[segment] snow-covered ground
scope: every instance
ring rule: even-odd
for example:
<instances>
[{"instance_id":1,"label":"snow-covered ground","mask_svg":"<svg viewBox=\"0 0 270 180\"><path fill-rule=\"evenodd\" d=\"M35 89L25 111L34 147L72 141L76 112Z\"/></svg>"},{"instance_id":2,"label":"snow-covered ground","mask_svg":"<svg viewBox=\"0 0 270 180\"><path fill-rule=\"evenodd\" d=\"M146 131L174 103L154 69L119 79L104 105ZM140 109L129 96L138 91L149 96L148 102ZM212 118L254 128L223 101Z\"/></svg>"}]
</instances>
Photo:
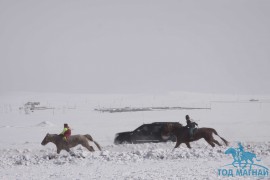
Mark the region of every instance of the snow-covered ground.
<instances>
[{"instance_id":1,"label":"snow-covered ground","mask_svg":"<svg viewBox=\"0 0 270 180\"><path fill-rule=\"evenodd\" d=\"M238 142L242 143L246 151L255 153L261 160L261 164L270 168L270 135L269 131L270 125L270 96L240 95L223 95L175 92L166 94L130 94L126 95L118 94L111 95L85 94L52 94L18 93L1 94L0 102L0 179L219 179L225 179L217 175L218 168L232 162L232 157L223 153L230 147L237 147ZM165 121L175 121L185 124L184 118L187 113L202 127L211 127L216 129L219 134L230 142L228 147L224 146L212 148L203 140L191 143L192 149L189 149L183 144L173 152L174 143L161 143L113 145L113 140L117 132L130 131L145 123ZM76 155L72 156L63 151L57 156L56 148L52 143L42 147L41 142L47 133L61 133L64 123L68 123L72 129L72 134L90 134L102 147L102 151L89 152L85 148L78 146L72 149ZM180 107L203 108L190 110L184 109L114 113L103 113L93 109L108 108L124 108L126 107L142 108L147 107ZM28 111L22 108L26 102L40 102L40 106L53 108L51 109ZM250 177L241 177L245 180ZM215 138L221 142L219 138Z\"/></svg>"}]
</instances>

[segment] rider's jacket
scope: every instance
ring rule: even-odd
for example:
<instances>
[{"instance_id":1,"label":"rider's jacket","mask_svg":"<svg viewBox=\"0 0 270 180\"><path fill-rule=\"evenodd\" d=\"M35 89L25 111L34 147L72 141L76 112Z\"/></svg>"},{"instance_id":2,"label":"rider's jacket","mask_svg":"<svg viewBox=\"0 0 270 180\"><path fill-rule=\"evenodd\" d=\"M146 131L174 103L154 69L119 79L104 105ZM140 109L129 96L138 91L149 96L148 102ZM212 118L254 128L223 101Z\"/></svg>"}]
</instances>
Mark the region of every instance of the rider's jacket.
<instances>
[{"instance_id":1,"label":"rider's jacket","mask_svg":"<svg viewBox=\"0 0 270 180\"><path fill-rule=\"evenodd\" d=\"M191 122L191 120L187 120L187 124L186 127L191 128L196 128L194 127L199 125L195 122Z\"/></svg>"},{"instance_id":2,"label":"rider's jacket","mask_svg":"<svg viewBox=\"0 0 270 180\"><path fill-rule=\"evenodd\" d=\"M65 136L64 137L68 138L71 134L71 132L70 128L64 128L64 129L61 134Z\"/></svg>"}]
</instances>

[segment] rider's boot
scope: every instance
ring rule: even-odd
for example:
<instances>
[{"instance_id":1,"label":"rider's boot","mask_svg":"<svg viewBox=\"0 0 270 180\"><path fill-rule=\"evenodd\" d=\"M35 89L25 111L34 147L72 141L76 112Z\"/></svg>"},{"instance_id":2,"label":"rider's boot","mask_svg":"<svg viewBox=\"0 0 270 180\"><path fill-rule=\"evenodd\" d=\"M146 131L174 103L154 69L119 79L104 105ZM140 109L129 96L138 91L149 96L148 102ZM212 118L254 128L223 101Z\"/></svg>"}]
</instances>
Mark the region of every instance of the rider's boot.
<instances>
[{"instance_id":1,"label":"rider's boot","mask_svg":"<svg viewBox=\"0 0 270 180\"><path fill-rule=\"evenodd\" d=\"M193 129L191 127L189 130L190 139L193 140Z\"/></svg>"}]
</instances>

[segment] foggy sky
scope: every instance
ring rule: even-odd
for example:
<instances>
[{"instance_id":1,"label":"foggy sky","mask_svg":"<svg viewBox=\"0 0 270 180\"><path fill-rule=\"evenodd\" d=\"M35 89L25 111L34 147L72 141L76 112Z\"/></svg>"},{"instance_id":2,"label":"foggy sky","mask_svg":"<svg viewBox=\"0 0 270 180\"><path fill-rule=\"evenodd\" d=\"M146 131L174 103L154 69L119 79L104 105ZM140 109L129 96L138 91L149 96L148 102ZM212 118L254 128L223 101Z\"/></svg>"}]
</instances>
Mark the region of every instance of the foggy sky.
<instances>
[{"instance_id":1,"label":"foggy sky","mask_svg":"<svg viewBox=\"0 0 270 180\"><path fill-rule=\"evenodd\" d=\"M106 0L55 0L38 1L0 0L0 92L16 91L94 93L143 93L177 91L186 91L216 93L233 93L270 94L270 1L264 0L225 0L221 1L159 0L118 0L114 1Z\"/></svg>"}]
</instances>

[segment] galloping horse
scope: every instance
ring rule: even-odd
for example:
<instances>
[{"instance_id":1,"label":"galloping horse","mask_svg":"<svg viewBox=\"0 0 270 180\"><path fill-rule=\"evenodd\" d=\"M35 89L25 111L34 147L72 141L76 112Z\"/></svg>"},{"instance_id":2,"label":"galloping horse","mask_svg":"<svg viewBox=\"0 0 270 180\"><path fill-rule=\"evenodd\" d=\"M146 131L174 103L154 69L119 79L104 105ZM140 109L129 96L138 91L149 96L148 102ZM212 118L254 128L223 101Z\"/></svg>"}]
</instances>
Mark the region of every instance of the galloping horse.
<instances>
[{"instance_id":1,"label":"galloping horse","mask_svg":"<svg viewBox=\"0 0 270 180\"><path fill-rule=\"evenodd\" d=\"M237 150L233 148L230 148L225 151L225 154L230 154L232 155L234 160L232 164L234 167L238 167L234 165L236 164L234 163L238 163L239 167L241 167L241 162L244 161L246 162L244 166L241 168L245 168L247 166L248 162L248 160L251 162L250 167L253 163L254 164L253 158L255 158L257 161L261 161L257 159L256 159L256 155L254 153L248 152L242 152L240 156L238 155L237 154Z\"/></svg>"},{"instance_id":2,"label":"galloping horse","mask_svg":"<svg viewBox=\"0 0 270 180\"><path fill-rule=\"evenodd\" d=\"M220 137L227 147L228 143L228 141L223 138L219 136L215 129L211 128L198 128L195 132L192 139L190 138L189 133L189 129L185 127L181 126L183 125L179 123L168 123L164 128L162 132L162 136L167 136L170 134L172 134L176 136L177 140L176 144L174 148L178 148L181 143L185 143L189 149L190 147L191 149L190 142L198 140L202 138L203 138L213 147L215 147L215 144L222 146L221 145L218 141L214 139L212 134L214 133L216 135Z\"/></svg>"},{"instance_id":3,"label":"galloping horse","mask_svg":"<svg viewBox=\"0 0 270 180\"><path fill-rule=\"evenodd\" d=\"M88 140L94 142L98 149L101 150L101 148L97 142L93 140L93 139L89 134L83 135L73 135L69 137L68 142L65 142L62 137L57 134L50 134L48 133L40 144L45 145L50 142L51 142L55 144L57 148L57 153L59 154L61 150L65 150L68 152L70 152L70 148L74 147L80 144L81 145L86 148L93 153L94 149L93 147L89 145Z\"/></svg>"}]
</instances>

